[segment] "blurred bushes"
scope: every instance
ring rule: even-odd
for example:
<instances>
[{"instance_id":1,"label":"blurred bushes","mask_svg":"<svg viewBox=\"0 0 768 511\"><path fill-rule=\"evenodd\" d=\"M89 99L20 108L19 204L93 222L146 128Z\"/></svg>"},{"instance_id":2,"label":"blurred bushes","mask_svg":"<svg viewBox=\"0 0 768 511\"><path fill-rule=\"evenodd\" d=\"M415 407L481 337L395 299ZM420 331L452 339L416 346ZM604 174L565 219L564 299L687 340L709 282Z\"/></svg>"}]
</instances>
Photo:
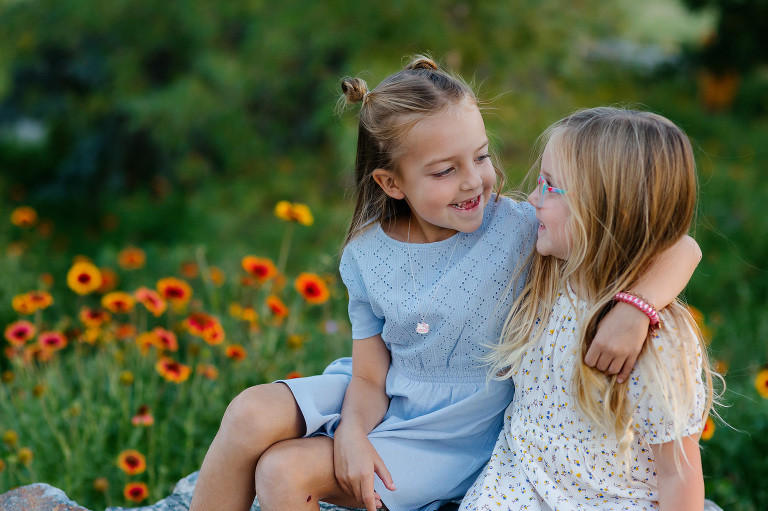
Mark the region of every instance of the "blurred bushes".
<instances>
[{"instance_id":1,"label":"blurred bushes","mask_svg":"<svg viewBox=\"0 0 768 511\"><path fill-rule=\"evenodd\" d=\"M547 100L547 87L541 83L579 69L574 49L586 38L610 31L619 15L609 6L595 0L572 1L565 10L559 0L498 2L486 0L422 2L412 1L365 3L336 0L321 2L290 0L277 2L235 0L223 3L198 0L157 4L147 1L42 0L0 3L0 69L9 75L0 98L0 165L8 196L19 197L73 225L76 236L84 226L104 230L103 216L116 197L144 193L162 203L172 193L190 194L214 179L256 178L265 192L287 189L310 203L340 198L344 183L339 171L351 165L353 141L345 140L333 110L340 77L366 70L372 85L400 67L398 60L408 53L429 52L479 82L492 91L539 90L538 97L525 100L531 106ZM167 213L179 219L188 213L187 200L166 207ZM142 236L154 238L175 237L177 230L148 230Z\"/></svg>"}]
</instances>

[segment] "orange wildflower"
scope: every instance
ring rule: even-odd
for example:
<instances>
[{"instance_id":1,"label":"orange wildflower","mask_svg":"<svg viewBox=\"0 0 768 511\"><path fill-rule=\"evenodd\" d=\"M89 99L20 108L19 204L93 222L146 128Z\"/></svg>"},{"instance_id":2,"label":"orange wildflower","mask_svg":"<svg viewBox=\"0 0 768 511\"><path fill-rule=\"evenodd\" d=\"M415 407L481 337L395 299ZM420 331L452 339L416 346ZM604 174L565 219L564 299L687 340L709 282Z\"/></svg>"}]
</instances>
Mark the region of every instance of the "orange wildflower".
<instances>
[{"instance_id":1,"label":"orange wildflower","mask_svg":"<svg viewBox=\"0 0 768 511\"><path fill-rule=\"evenodd\" d=\"M131 421L132 425L137 426L150 426L154 424L154 419L148 406L148 405L143 404L139 406L136 414L132 417Z\"/></svg>"},{"instance_id":2,"label":"orange wildflower","mask_svg":"<svg viewBox=\"0 0 768 511\"><path fill-rule=\"evenodd\" d=\"M47 288L53 287L54 283L54 276L49 272L45 272L40 275L40 280L41 284Z\"/></svg>"},{"instance_id":3,"label":"orange wildflower","mask_svg":"<svg viewBox=\"0 0 768 511\"><path fill-rule=\"evenodd\" d=\"M118 324L115 333L116 339L123 340L136 336L137 331L136 327L132 324L128 323Z\"/></svg>"},{"instance_id":4,"label":"orange wildflower","mask_svg":"<svg viewBox=\"0 0 768 511\"><path fill-rule=\"evenodd\" d=\"M755 386L759 394L764 398L768 399L768 369L762 369L757 375L755 381Z\"/></svg>"},{"instance_id":5,"label":"orange wildflower","mask_svg":"<svg viewBox=\"0 0 768 511\"><path fill-rule=\"evenodd\" d=\"M138 451L133 449L129 449L120 453L117 460L118 466L122 470L128 475L136 475L142 473L146 470L146 460L144 455Z\"/></svg>"},{"instance_id":6,"label":"orange wildflower","mask_svg":"<svg viewBox=\"0 0 768 511\"><path fill-rule=\"evenodd\" d=\"M10 447L15 447L18 442L18 434L12 430L8 430L3 433L2 438L4 444Z\"/></svg>"},{"instance_id":7,"label":"orange wildflower","mask_svg":"<svg viewBox=\"0 0 768 511\"><path fill-rule=\"evenodd\" d=\"M190 367L187 366L168 357L163 357L156 363L156 369L161 376L168 381L176 383L181 383L187 380L191 371Z\"/></svg>"},{"instance_id":8,"label":"orange wildflower","mask_svg":"<svg viewBox=\"0 0 768 511\"><path fill-rule=\"evenodd\" d=\"M142 355L147 355L149 351L150 347L159 347L160 341L157 335L153 332L144 332L136 337L135 342L140 351Z\"/></svg>"},{"instance_id":9,"label":"orange wildflower","mask_svg":"<svg viewBox=\"0 0 768 511\"><path fill-rule=\"evenodd\" d=\"M299 378L303 377L303 374L295 370L290 372L286 375L285 379L292 379Z\"/></svg>"},{"instance_id":10,"label":"orange wildflower","mask_svg":"<svg viewBox=\"0 0 768 511\"><path fill-rule=\"evenodd\" d=\"M238 344L228 346L225 350L225 355L229 358L236 361L240 361L244 360L247 356L247 352L243 346Z\"/></svg>"},{"instance_id":11,"label":"orange wildflower","mask_svg":"<svg viewBox=\"0 0 768 511\"><path fill-rule=\"evenodd\" d=\"M291 349L300 349L303 345L305 341L305 336L295 334L288 336L286 340L287 345Z\"/></svg>"},{"instance_id":12,"label":"orange wildflower","mask_svg":"<svg viewBox=\"0 0 768 511\"><path fill-rule=\"evenodd\" d=\"M125 485L124 489L123 494L126 499L136 503L140 503L148 497L148 488L146 483L140 482L130 482Z\"/></svg>"},{"instance_id":13,"label":"orange wildflower","mask_svg":"<svg viewBox=\"0 0 768 511\"><path fill-rule=\"evenodd\" d=\"M274 214L279 218L283 220L299 223L306 226L313 225L314 219L310 210L307 205L299 203L291 203L288 201L283 200L278 202L275 207Z\"/></svg>"},{"instance_id":14,"label":"orange wildflower","mask_svg":"<svg viewBox=\"0 0 768 511\"><path fill-rule=\"evenodd\" d=\"M197 277L199 273L199 268L197 264L193 261L186 261L181 263L180 269L180 273L186 278L193 279Z\"/></svg>"},{"instance_id":15,"label":"orange wildflower","mask_svg":"<svg viewBox=\"0 0 768 511\"><path fill-rule=\"evenodd\" d=\"M119 266L125 270L134 270L143 268L146 263L146 255L143 249L135 247L127 247L120 251L117 257Z\"/></svg>"},{"instance_id":16,"label":"orange wildflower","mask_svg":"<svg viewBox=\"0 0 768 511\"><path fill-rule=\"evenodd\" d=\"M249 255L244 257L241 262L242 267L246 272L255 277L260 284L277 276L277 269L273 262L269 259Z\"/></svg>"},{"instance_id":17,"label":"orange wildflower","mask_svg":"<svg viewBox=\"0 0 768 511\"><path fill-rule=\"evenodd\" d=\"M96 266L89 262L85 261L78 261L69 270L67 276L67 285L76 293L82 295L86 295L98 290L102 283L102 276L100 271Z\"/></svg>"},{"instance_id":18,"label":"orange wildflower","mask_svg":"<svg viewBox=\"0 0 768 511\"><path fill-rule=\"evenodd\" d=\"M172 277L169 277L158 280L157 284L157 289L161 296L163 298L170 302L175 306L180 307L186 305L191 299L193 292L191 286L184 280Z\"/></svg>"},{"instance_id":19,"label":"orange wildflower","mask_svg":"<svg viewBox=\"0 0 768 511\"><path fill-rule=\"evenodd\" d=\"M701 434L701 439L705 441L711 439L715 431L715 423L711 417L708 416Z\"/></svg>"},{"instance_id":20,"label":"orange wildflower","mask_svg":"<svg viewBox=\"0 0 768 511\"><path fill-rule=\"evenodd\" d=\"M252 307L246 307L242 309L240 317L243 321L247 321L253 323L257 322L259 317L257 311Z\"/></svg>"},{"instance_id":21,"label":"orange wildflower","mask_svg":"<svg viewBox=\"0 0 768 511\"><path fill-rule=\"evenodd\" d=\"M217 379L218 375L218 371L216 367L210 364L201 363L196 366L196 372L206 378L206 379L213 380Z\"/></svg>"},{"instance_id":22,"label":"orange wildflower","mask_svg":"<svg viewBox=\"0 0 768 511\"><path fill-rule=\"evenodd\" d=\"M158 317L164 313L167 307L166 301L155 291L145 287L141 287L134 292L135 298L150 312L156 317Z\"/></svg>"},{"instance_id":23,"label":"orange wildflower","mask_svg":"<svg viewBox=\"0 0 768 511\"><path fill-rule=\"evenodd\" d=\"M102 282L97 291L99 293L104 294L112 291L117 288L118 284L118 277L117 273L113 270L109 268L104 267L100 269L102 278Z\"/></svg>"},{"instance_id":24,"label":"orange wildflower","mask_svg":"<svg viewBox=\"0 0 768 511\"><path fill-rule=\"evenodd\" d=\"M44 350L51 352L61 350L67 346L67 339L61 332L53 331L49 331L47 332L41 332L38 337L38 346Z\"/></svg>"},{"instance_id":25,"label":"orange wildflower","mask_svg":"<svg viewBox=\"0 0 768 511\"><path fill-rule=\"evenodd\" d=\"M19 320L7 326L4 333L5 337L9 343L15 346L22 346L29 340L33 338L36 332L35 326L27 320Z\"/></svg>"},{"instance_id":26,"label":"orange wildflower","mask_svg":"<svg viewBox=\"0 0 768 511\"><path fill-rule=\"evenodd\" d=\"M309 304L321 304L327 301L330 295L330 292L325 280L318 275L313 273L305 273L300 274L296 279L294 283L295 288L304 298Z\"/></svg>"},{"instance_id":27,"label":"orange wildflower","mask_svg":"<svg viewBox=\"0 0 768 511\"><path fill-rule=\"evenodd\" d=\"M105 308L114 313L120 313L125 314L131 312L133 309L135 304L135 300L129 293L118 291L116 292L110 292L102 297L102 304Z\"/></svg>"},{"instance_id":28,"label":"orange wildflower","mask_svg":"<svg viewBox=\"0 0 768 511\"><path fill-rule=\"evenodd\" d=\"M14 209L11 214L11 223L16 226L24 228L28 228L32 226L37 222L38 216L36 211L34 208L27 206L21 206Z\"/></svg>"},{"instance_id":29,"label":"orange wildflower","mask_svg":"<svg viewBox=\"0 0 768 511\"><path fill-rule=\"evenodd\" d=\"M89 329L93 329L100 328L103 324L111 319L111 315L106 311L99 309L92 309L88 307L83 307L80 311L79 318L85 327Z\"/></svg>"},{"instance_id":30,"label":"orange wildflower","mask_svg":"<svg viewBox=\"0 0 768 511\"><path fill-rule=\"evenodd\" d=\"M12 306L15 311L19 314L25 315L29 315L34 313L36 309L28 294L24 293L19 295L14 296L12 300Z\"/></svg>"},{"instance_id":31,"label":"orange wildflower","mask_svg":"<svg viewBox=\"0 0 768 511\"><path fill-rule=\"evenodd\" d=\"M79 340L84 343L91 345L95 345L98 340L102 335L102 332L100 328L87 328L84 333L80 336Z\"/></svg>"},{"instance_id":32,"label":"orange wildflower","mask_svg":"<svg viewBox=\"0 0 768 511\"><path fill-rule=\"evenodd\" d=\"M93 489L98 492L102 493L106 493L109 489L109 482L107 478L103 477L99 477L93 480Z\"/></svg>"},{"instance_id":33,"label":"orange wildflower","mask_svg":"<svg viewBox=\"0 0 768 511\"><path fill-rule=\"evenodd\" d=\"M205 332L203 338L208 344L213 345L217 345L222 343L225 339L225 332L222 325L218 323L211 329Z\"/></svg>"},{"instance_id":34,"label":"orange wildflower","mask_svg":"<svg viewBox=\"0 0 768 511\"><path fill-rule=\"evenodd\" d=\"M27 293L28 299L33 306L34 306L35 310L43 310L53 304L53 299L52 295L48 292L44 290L37 290L35 291L31 291Z\"/></svg>"},{"instance_id":35,"label":"orange wildflower","mask_svg":"<svg viewBox=\"0 0 768 511\"><path fill-rule=\"evenodd\" d=\"M203 312L192 312L184 322L184 325L191 334L200 337L205 337L206 333L214 329L218 323L218 319L211 315Z\"/></svg>"},{"instance_id":36,"label":"orange wildflower","mask_svg":"<svg viewBox=\"0 0 768 511\"><path fill-rule=\"evenodd\" d=\"M234 302L229 305L229 314L233 317L239 319L242 317L243 312L243 308L239 303L235 302Z\"/></svg>"},{"instance_id":37,"label":"orange wildflower","mask_svg":"<svg viewBox=\"0 0 768 511\"><path fill-rule=\"evenodd\" d=\"M169 351L173 352L178 351L178 345L177 336L171 331L165 329L161 327L155 327L152 332L157 336L158 342L158 347L165 351Z\"/></svg>"},{"instance_id":38,"label":"orange wildflower","mask_svg":"<svg viewBox=\"0 0 768 511\"><path fill-rule=\"evenodd\" d=\"M213 284L217 287L221 287L225 283L226 279L226 275L222 269L216 266L210 266L208 270L208 277Z\"/></svg>"},{"instance_id":39,"label":"orange wildflower","mask_svg":"<svg viewBox=\"0 0 768 511\"><path fill-rule=\"evenodd\" d=\"M283 302L280 298L274 295L267 296L266 302L268 307L274 316L281 319L285 317L289 314L289 309Z\"/></svg>"},{"instance_id":40,"label":"orange wildflower","mask_svg":"<svg viewBox=\"0 0 768 511\"><path fill-rule=\"evenodd\" d=\"M25 466L30 465L33 459L33 452L30 448L26 447L21 447L17 452L17 459L19 463Z\"/></svg>"}]
</instances>

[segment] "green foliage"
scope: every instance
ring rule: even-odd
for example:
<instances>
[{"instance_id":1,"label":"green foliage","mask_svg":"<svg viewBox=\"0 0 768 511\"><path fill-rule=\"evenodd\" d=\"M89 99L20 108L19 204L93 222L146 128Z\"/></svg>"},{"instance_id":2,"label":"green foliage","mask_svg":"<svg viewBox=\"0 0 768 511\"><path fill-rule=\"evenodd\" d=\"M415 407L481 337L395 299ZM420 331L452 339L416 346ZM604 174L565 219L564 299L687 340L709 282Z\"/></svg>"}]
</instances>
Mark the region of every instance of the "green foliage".
<instances>
[{"instance_id":1,"label":"green foliage","mask_svg":"<svg viewBox=\"0 0 768 511\"><path fill-rule=\"evenodd\" d=\"M684 0L685 5L694 10L709 8L715 9L718 18L715 37L699 50L698 56L705 67L719 74L735 71L741 73L750 72L759 65L768 63L768 58L765 49L768 44L768 1L764 0Z\"/></svg>"},{"instance_id":2,"label":"green foliage","mask_svg":"<svg viewBox=\"0 0 768 511\"><path fill-rule=\"evenodd\" d=\"M193 194L212 178L253 177L264 189L286 188L283 168L292 167L292 197L311 203L339 197L345 181L339 171L348 166L349 153L338 154L338 142L342 137L333 110L341 76L367 71L373 83L398 68L397 60L407 53L431 51L452 66L473 74L488 89L499 91L524 88L545 74L559 74L575 68L575 48L582 40L607 29L613 11L595 0L581 0L564 11L558 1L500 3L488 0L424 2L410 1L363 3L340 0L315 3L295 0L276 3L240 0L219 4L204 0L165 4L147 1L43 0L0 4L0 41L6 53L1 64L11 76L0 104L0 145L0 168L8 187L25 191L27 199L50 217L65 210L76 245L83 227L103 231L102 217L117 197L145 192L161 199L169 188L182 195ZM172 228L139 233L150 240L176 234ZM189 215L189 200L178 201L172 215ZM296 186L296 180L310 178L326 187ZM15 136L21 122L33 133L21 139Z\"/></svg>"}]
</instances>

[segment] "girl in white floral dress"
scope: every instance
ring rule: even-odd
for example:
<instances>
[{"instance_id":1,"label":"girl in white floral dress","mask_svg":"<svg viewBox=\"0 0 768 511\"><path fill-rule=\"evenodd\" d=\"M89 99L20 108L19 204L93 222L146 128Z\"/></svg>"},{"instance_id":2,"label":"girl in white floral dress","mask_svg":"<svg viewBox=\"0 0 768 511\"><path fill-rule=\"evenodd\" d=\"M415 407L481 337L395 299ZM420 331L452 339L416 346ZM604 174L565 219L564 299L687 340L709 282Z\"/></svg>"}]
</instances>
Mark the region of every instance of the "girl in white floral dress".
<instances>
[{"instance_id":1,"label":"girl in white floral dress","mask_svg":"<svg viewBox=\"0 0 768 511\"><path fill-rule=\"evenodd\" d=\"M690 143L684 133L667 119L651 113L607 108L580 111L556 123L546 133L537 187L527 200L535 207L540 226L528 282L514 304L501 341L489 357L494 375L514 381L516 393L505 414L505 422L490 461L462 502L462 510L703 510L704 490L698 440L713 400L711 371L702 339L689 312L677 301L659 312L641 298L621 291L633 288L657 257L689 229L696 202L696 174ZM618 301L630 302L647 314L653 327L629 380L621 384L581 362L598 320Z\"/></svg>"}]
</instances>

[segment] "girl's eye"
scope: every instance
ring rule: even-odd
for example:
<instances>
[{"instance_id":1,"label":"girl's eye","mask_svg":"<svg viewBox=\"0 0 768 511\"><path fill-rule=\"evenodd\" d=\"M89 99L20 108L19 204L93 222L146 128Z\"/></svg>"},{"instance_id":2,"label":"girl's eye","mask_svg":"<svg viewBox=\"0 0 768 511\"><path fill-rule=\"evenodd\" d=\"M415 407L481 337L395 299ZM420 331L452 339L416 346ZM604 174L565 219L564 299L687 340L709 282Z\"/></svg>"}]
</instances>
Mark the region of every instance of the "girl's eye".
<instances>
[{"instance_id":1,"label":"girl's eye","mask_svg":"<svg viewBox=\"0 0 768 511\"><path fill-rule=\"evenodd\" d=\"M485 161L490 159L490 155L489 154L485 154L485 155L480 156L475 160L479 163L483 163Z\"/></svg>"},{"instance_id":2,"label":"girl's eye","mask_svg":"<svg viewBox=\"0 0 768 511\"><path fill-rule=\"evenodd\" d=\"M448 169L432 174L434 178L435 177L442 177L446 176L453 171L453 168L448 168Z\"/></svg>"}]
</instances>

